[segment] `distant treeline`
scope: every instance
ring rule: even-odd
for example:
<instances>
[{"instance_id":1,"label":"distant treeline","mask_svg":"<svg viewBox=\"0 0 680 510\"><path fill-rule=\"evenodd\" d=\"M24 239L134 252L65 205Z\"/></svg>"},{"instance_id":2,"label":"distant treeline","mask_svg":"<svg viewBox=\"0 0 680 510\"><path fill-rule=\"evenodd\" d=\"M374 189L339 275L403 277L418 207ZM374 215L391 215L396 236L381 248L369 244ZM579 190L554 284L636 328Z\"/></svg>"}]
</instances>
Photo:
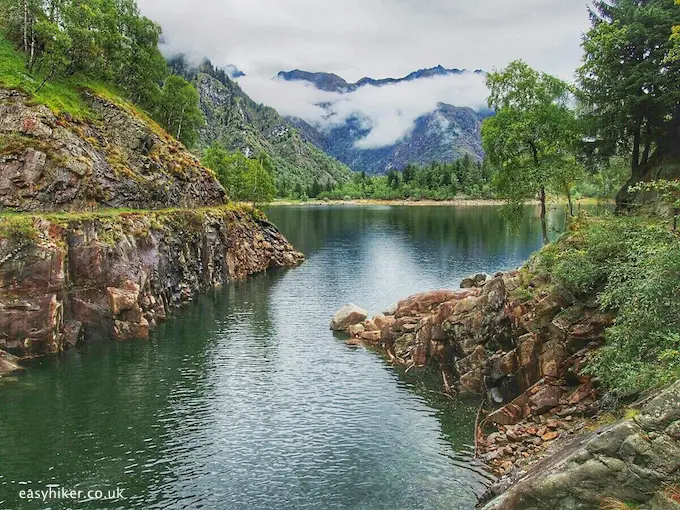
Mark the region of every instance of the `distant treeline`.
<instances>
[{"instance_id":1,"label":"distant treeline","mask_svg":"<svg viewBox=\"0 0 680 510\"><path fill-rule=\"evenodd\" d=\"M449 163L433 162L427 165L409 164L401 170L393 169L387 175L377 176L370 176L363 172L357 172L350 181L340 186L324 186L317 182L313 183L306 189L295 188L293 198L364 199L395 200L400 199L422 199L441 200L452 199L458 196L464 196L478 198L487 198L493 196L491 181L494 173L493 168L484 161L478 162L466 153L464 157Z\"/></svg>"}]
</instances>

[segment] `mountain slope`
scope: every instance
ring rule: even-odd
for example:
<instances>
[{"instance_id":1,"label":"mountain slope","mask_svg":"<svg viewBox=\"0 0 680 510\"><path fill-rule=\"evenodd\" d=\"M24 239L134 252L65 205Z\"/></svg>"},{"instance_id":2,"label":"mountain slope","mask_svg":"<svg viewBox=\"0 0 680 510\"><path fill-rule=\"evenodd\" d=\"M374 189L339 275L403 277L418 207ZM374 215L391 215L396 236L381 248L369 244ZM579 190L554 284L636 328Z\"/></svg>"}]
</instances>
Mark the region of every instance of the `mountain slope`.
<instances>
[{"instance_id":1,"label":"mountain slope","mask_svg":"<svg viewBox=\"0 0 680 510\"><path fill-rule=\"evenodd\" d=\"M284 119L272 108L255 103L241 89L237 84L228 78L219 80L205 73L197 73L193 79L199 93L201 110L205 113L207 124L200 130L200 143L204 148L216 140L230 150L240 150L249 156L265 153L270 156L274 164L278 192L284 195L295 189L298 184L304 189L316 181L322 184L341 183L349 179L351 175L350 169L326 154L318 147L306 141L289 122Z\"/></svg>"},{"instance_id":2,"label":"mountain slope","mask_svg":"<svg viewBox=\"0 0 680 510\"><path fill-rule=\"evenodd\" d=\"M378 148L361 148L356 144L370 133L370 129L359 115L351 117L342 125L329 128L322 128L299 118L288 119L302 134L304 138L356 171L364 171L371 174L383 174L394 168L400 169L411 163L426 164L434 161L451 162L467 154L478 160L483 158L481 139L481 123L490 112L477 112L471 108L439 103L434 110L418 118L408 134L392 145ZM278 73L278 79L289 81L305 81L324 91L342 94L349 94L364 86L381 87L440 76L462 75L467 71L438 66L430 69L421 69L401 78L391 78L381 79L363 78L355 83L349 83L337 75L326 73L313 73L297 70ZM483 71L474 71L477 75Z\"/></svg>"}]
</instances>

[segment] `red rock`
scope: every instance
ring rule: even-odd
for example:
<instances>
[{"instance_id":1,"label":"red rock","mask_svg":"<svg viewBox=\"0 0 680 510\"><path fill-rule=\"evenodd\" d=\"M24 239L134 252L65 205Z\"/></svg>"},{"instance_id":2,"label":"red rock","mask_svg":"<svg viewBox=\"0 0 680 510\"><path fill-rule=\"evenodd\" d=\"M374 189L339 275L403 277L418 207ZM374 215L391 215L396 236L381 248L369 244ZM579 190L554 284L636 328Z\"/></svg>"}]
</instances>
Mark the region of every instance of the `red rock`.
<instances>
[{"instance_id":1,"label":"red rock","mask_svg":"<svg viewBox=\"0 0 680 510\"><path fill-rule=\"evenodd\" d=\"M381 332L379 331L365 331L358 336L364 340L374 343L377 343L379 340L380 342Z\"/></svg>"},{"instance_id":2,"label":"red rock","mask_svg":"<svg viewBox=\"0 0 680 510\"><path fill-rule=\"evenodd\" d=\"M413 295L403 300L398 302L395 317L398 318L406 316L410 316L417 312L425 311L444 302L455 298L457 293L447 290L437 290L424 293Z\"/></svg>"},{"instance_id":3,"label":"red rock","mask_svg":"<svg viewBox=\"0 0 680 510\"><path fill-rule=\"evenodd\" d=\"M545 385L535 394L529 398L529 403L536 414L543 414L558 405L562 396L564 395L564 391L560 386Z\"/></svg>"},{"instance_id":4,"label":"red rock","mask_svg":"<svg viewBox=\"0 0 680 510\"><path fill-rule=\"evenodd\" d=\"M107 294L109 299L109 303L111 311L114 316L119 315L122 311L131 310L137 303L140 291L139 286L129 281L124 288L107 287Z\"/></svg>"},{"instance_id":5,"label":"red rock","mask_svg":"<svg viewBox=\"0 0 680 510\"><path fill-rule=\"evenodd\" d=\"M355 324L349 327L348 329L348 333L354 337L356 337L360 335L364 332L364 325L360 323L359 324Z\"/></svg>"},{"instance_id":6,"label":"red rock","mask_svg":"<svg viewBox=\"0 0 680 510\"><path fill-rule=\"evenodd\" d=\"M540 437L544 441L551 441L555 439L560 436L559 432L553 431L552 432L548 432Z\"/></svg>"}]
</instances>

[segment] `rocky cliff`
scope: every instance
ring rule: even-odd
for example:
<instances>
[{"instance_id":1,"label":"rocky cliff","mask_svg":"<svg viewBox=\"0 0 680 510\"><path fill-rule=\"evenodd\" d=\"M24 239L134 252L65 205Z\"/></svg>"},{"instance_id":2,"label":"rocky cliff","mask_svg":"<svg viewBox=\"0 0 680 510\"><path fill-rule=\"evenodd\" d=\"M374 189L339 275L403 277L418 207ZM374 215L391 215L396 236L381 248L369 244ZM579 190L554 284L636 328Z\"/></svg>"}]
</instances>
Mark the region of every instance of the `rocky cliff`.
<instances>
[{"instance_id":1,"label":"rocky cliff","mask_svg":"<svg viewBox=\"0 0 680 510\"><path fill-rule=\"evenodd\" d=\"M293 248L270 222L254 219L252 212L227 206L219 208L149 212L115 212L96 214L32 216L9 216L0 220L0 348L21 356L36 356L58 352L79 341L102 337L122 340L147 337L150 331L173 308L189 301L199 292L270 268L296 266L305 258ZM16 359L0 357L0 371L5 367L7 372Z\"/></svg>"},{"instance_id":2,"label":"rocky cliff","mask_svg":"<svg viewBox=\"0 0 680 510\"><path fill-rule=\"evenodd\" d=\"M646 508L651 510L680 509L680 499L677 484L680 480L680 381L676 383L642 406L639 413L634 417L577 437L569 443L562 444L555 452L515 479L511 487L497 499L485 506L483 510L585 510L603 508Z\"/></svg>"},{"instance_id":3,"label":"rocky cliff","mask_svg":"<svg viewBox=\"0 0 680 510\"><path fill-rule=\"evenodd\" d=\"M412 296L368 320L364 311L349 306L338 313L331 326L349 332L349 344L368 344L384 351L392 363L405 365L408 370L426 367L439 373L443 390L448 395L484 397L490 410L482 419L475 438L476 454L500 480L488 493L486 500L507 492L488 506L485 510L509 510L596 509L606 502L629 501L638 504L670 500L663 491L680 482L680 436L677 432L680 414L680 382L646 405L638 417L602 427L608 419L596 380L582 372L590 354L601 346L606 328L614 322L614 314L601 311L592 296L579 299L545 275L534 274L531 263L520 270L488 276L481 274L463 281L461 291L440 290ZM609 506L605 508L629 508L624 506Z\"/></svg>"},{"instance_id":4,"label":"rocky cliff","mask_svg":"<svg viewBox=\"0 0 680 510\"><path fill-rule=\"evenodd\" d=\"M57 116L46 106L34 103L27 95L15 90L0 89L0 207L24 211L78 209L93 209L101 206L135 208L197 207L224 204L224 191L210 170L202 167L196 158L152 121L122 101L114 102L91 92L83 92L82 96L90 111L89 118L76 119L66 114Z\"/></svg>"}]
</instances>

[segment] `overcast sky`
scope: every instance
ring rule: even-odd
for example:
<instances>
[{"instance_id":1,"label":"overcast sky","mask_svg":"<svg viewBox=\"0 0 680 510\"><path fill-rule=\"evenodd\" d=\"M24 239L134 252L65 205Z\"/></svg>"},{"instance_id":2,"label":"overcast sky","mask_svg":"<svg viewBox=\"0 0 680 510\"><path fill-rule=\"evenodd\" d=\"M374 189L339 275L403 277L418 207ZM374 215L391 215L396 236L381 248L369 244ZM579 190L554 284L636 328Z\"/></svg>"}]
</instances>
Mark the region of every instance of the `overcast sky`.
<instances>
[{"instance_id":1,"label":"overcast sky","mask_svg":"<svg viewBox=\"0 0 680 510\"><path fill-rule=\"evenodd\" d=\"M511 60L521 58L537 69L571 80L581 57L580 41L582 33L588 28L587 0L138 0L143 13L161 24L169 51L209 57L215 65L234 64L248 75L240 84L255 100L274 106L284 115L296 115L309 121L328 125L329 117L313 105L320 100L335 100L308 87L270 81L279 71L296 69L331 72L353 82L365 76L376 78L404 76L414 70L442 65L448 68L493 70L504 66ZM385 132L367 146L378 146L404 135L413 118L439 101L462 106L479 107L486 94L481 80L465 77L428 80L421 88L397 86L377 94L370 90L344 97L344 104L338 104L332 122L339 122L347 115L362 114L370 126L382 124ZM373 112L364 111L377 100L381 103ZM391 127L400 118L399 127Z\"/></svg>"}]
</instances>

